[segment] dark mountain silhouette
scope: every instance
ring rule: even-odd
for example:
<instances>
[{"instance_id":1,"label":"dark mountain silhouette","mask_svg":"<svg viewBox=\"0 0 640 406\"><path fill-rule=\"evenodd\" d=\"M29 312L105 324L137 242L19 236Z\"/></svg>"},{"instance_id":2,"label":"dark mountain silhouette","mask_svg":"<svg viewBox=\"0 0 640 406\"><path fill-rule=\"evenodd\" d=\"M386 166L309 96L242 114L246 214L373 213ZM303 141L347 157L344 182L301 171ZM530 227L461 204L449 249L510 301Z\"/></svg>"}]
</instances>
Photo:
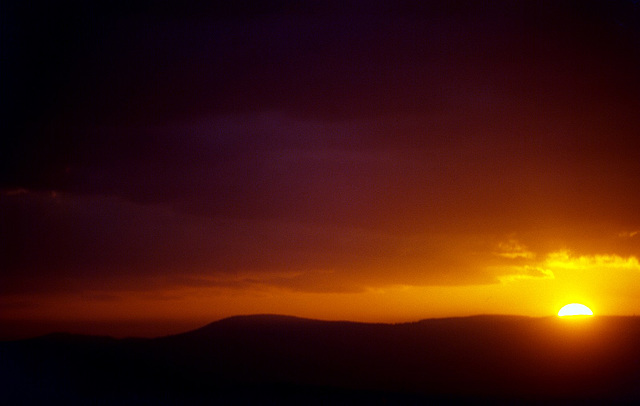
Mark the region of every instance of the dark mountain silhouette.
<instances>
[{"instance_id":1,"label":"dark mountain silhouette","mask_svg":"<svg viewBox=\"0 0 640 406\"><path fill-rule=\"evenodd\" d=\"M117 339L63 334L54 334L27 340L0 343L0 368L3 396L11 405L62 402L68 404L101 403L108 404L284 404L385 404L459 403L484 401L513 403L530 402L588 402L599 403L640 401L640 317L599 317L576 320L506 316L479 316L464 318L434 319L402 324L377 324L321 321L274 315L230 317L187 333L154 339Z\"/></svg>"}]
</instances>

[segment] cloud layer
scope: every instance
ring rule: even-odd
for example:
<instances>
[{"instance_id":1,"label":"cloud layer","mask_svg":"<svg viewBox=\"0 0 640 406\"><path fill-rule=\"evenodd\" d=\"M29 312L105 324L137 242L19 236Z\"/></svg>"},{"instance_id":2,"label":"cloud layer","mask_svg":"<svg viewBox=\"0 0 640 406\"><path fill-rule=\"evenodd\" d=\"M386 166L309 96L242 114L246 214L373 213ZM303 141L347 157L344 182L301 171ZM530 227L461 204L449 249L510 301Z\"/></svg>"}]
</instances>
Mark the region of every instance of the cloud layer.
<instances>
[{"instance_id":1,"label":"cloud layer","mask_svg":"<svg viewBox=\"0 0 640 406\"><path fill-rule=\"evenodd\" d=\"M0 258L2 294L75 291L160 290L173 286L243 287L267 284L306 292L357 292L368 288L397 285L437 286L493 284L511 278L549 278L541 261L551 253L568 248L580 255L618 255L618 259L640 255L636 231L640 223L640 161L639 34L635 2L511 2L486 4L470 2L248 2L172 5L100 3L78 6L8 4L2 20L8 45L2 47L3 125L0 220L4 251Z\"/></svg>"}]
</instances>

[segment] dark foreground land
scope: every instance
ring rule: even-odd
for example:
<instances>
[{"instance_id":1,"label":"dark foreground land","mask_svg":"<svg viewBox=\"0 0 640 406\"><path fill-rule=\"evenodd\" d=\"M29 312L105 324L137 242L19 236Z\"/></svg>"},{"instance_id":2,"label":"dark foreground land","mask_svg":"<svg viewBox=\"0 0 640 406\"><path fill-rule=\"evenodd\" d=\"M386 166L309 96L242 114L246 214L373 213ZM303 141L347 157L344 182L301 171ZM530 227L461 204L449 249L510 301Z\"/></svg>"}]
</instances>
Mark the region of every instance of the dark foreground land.
<instances>
[{"instance_id":1,"label":"dark foreground land","mask_svg":"<svg viewBox=\"0 0 640 406\"><path fill-rule=\"evenodd\" d=\"M183 334L155 339L130 339L54 334L27 340L0 343L0 404L195 404L360 404L499 403L589 403L600 404L640 402L640 318L604 317L576 320L495 316L427 320L398 325L319 321L289 317L264 315L229 318Z\"/></svg>"}]
</instances>

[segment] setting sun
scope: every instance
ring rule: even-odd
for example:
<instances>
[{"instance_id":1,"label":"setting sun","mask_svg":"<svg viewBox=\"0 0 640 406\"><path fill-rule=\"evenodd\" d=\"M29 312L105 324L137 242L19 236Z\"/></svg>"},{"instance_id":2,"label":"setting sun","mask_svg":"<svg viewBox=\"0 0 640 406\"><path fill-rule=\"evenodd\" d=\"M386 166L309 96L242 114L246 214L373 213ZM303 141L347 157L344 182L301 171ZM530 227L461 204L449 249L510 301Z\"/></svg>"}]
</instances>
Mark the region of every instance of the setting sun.
<instances>
[{"instance_id":1,"label":"setting sun","mask_svg":"<svg viewBox=\"0 0 640 406\"><path fill-rule=\"evenodd\" d=\"M566 305L559 310L558 316L562 317L567 316L593 316L593 311L584 305L576 303L572 303Z\"/></svg>"}]
</instances>

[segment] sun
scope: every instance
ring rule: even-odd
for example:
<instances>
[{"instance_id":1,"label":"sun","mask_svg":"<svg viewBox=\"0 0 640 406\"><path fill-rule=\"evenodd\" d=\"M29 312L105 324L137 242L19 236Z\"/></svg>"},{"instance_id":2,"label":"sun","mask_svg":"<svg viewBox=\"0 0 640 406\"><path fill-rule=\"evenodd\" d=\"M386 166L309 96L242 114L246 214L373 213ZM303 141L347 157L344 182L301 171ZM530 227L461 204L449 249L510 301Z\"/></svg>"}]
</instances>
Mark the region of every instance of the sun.
<instances>
[{"instance_id":1,"label":"sun","mask_svg":"<svg viewBox=\"0 0 640 406\"><path fill-rule=\"evenodd\" d=\"M582 304L575 303L571 303L564 306L558 311L558 316L562 317L567 316L593 316L593 312L586 306Z\"/></svg>"}]
</instances>

